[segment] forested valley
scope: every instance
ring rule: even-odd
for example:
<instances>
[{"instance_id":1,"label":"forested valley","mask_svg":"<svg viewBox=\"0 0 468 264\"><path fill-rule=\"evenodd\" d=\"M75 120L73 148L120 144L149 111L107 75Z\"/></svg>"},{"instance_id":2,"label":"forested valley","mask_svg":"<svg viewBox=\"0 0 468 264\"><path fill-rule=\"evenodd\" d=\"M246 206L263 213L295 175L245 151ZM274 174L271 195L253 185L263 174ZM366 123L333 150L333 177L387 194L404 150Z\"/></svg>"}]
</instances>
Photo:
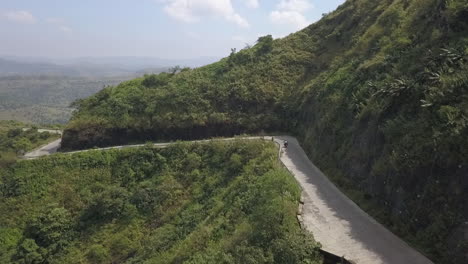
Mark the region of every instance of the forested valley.
<instances>
[{"instance_id":1,"label":"forested valley","mask_svg":"<svg viewBox=\"0 0 468 264\"><path fill-rule=\"evenodd\" d=\"M0 120L14 120L27 123L33 123L38 125L49 124L64 124L68 122L71 116L73 109L70 104L76 100L90 96L107 86L117 85L123 81L130 79L137 75L105 76L66 76L46 74L38 75L27 75L13 74L15 75L0 76Z\"/></svg>"},{"instance_id":2,"label":"forested valley","mask_svg":"<svg viewBox=\"0 0 468 264\"><path fill-rule=\"evenodd\" d=\"M112 87L107 87L93 96L75 102L76 111L63 134L63 150L122 144L128 142L153 140L192 139L248 133L287 133L297 136L313 161L344 191L362 207L396 233L438 263L466 263L468 206L468 4L465 0L348 0L335 11L326 15L318 22L298 32L281 39L265 36L258 39L256 45L238 51L233 49L230 55L216 63L196 69L184 68L157 75L149 75Z\"/></svg>"}]
</instances>

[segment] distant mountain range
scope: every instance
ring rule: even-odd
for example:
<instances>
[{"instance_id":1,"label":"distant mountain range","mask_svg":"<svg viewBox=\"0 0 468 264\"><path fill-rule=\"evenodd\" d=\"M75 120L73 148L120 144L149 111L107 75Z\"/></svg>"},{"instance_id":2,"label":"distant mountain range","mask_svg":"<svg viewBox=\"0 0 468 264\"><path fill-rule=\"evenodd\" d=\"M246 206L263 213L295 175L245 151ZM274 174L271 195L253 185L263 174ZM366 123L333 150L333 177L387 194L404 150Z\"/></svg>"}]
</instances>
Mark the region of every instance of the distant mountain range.
<instances>
[{"instance_id":1,"label":"distant mountain range","mask_svg":"<svg viewBox=\"0 0 468 264\"><path fill-rule=\"evenodd\" d=\"M108 66L86 64L62 65L44 62L23 62L4 59L0 59L0 75L44 75L87 76L112 76L129 75L133 72L127 70Z\"/></svg>"},{"instance_id":2,"label":"distant mountain range","mask_svg":"<svg viewBox=\"0 0 468 264\"><path fill-rule=\"evenodd\" d=\"M106 86L114 86L124 81L139 77L144 75L166 71L171 67L178 65L182 67L197 67L211 62L214 58L205 58L186 60L169 60L146 57L117 57L95 58L91 57L70 59L52 59L33 57L13 57L0 57L0 120L16 120L34 123L64 123L68 121L73 109L69 107L70 103L78 99L87 97L97 92Z\"/></svg>"},{"instance_id":3,"label":"distant mountain range","mask_svg":"<svg viewBox=\"0 0 468 264\"><path fill-rule=\"evenodd\" d=\"M135 71L136 70L140 70L148 68L163 67L172 67L177 65L181 66L192 67L198 67L203 66L217 61L221 58L215 57L204 57L189 59L164 59L152 57L139 57L123 56L121 57L85 57L67 60L65 62L80 64L110 65L112 65L123 69ZM61 63L58 60L57 63Z\"/></svg>"},{"instance_id":4,"label":"distant mountain range","mask_svg":"<svg viewBox=\"0 0 468 264\"><path fill-rule=\"evenodd\" d=\"M7 56L0 59L0 75L40 75L44 74L49 75L82 76L119 76L132 75L136 73L156 73L161 72L170 67L178 65L180 66L197 67L205 65L217 60L219 58L214 58L206 57L194 59L180 60L172 60L149 57L88 57L65 59L53 59L33 57L19 57Z\"/></svg>"}]
</instances>

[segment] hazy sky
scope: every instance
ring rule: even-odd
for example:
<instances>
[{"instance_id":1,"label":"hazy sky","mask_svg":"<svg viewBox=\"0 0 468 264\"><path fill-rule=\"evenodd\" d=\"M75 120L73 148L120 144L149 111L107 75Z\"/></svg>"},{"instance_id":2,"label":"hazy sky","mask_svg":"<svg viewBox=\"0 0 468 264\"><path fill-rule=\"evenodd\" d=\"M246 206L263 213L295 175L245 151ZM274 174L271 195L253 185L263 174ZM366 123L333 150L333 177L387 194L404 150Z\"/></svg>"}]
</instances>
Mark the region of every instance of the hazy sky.
<instances>
[{"instance_id":1,"label":"hazy sky","mask_svg":"<svg viewBox=\"0 0 468 264\"><path fill-rule=\"evenodd\" d=\"M294 32L319 19L323 13L332 11L345 0L0 0L0 55L56 57L107 56L148 56L172 59L183 59L210 56L218 57L227 55L232 47L241 48L247 43L253 44L259 36L271 34L275 37L282 37Z\"/></svg>"}]
</instances>

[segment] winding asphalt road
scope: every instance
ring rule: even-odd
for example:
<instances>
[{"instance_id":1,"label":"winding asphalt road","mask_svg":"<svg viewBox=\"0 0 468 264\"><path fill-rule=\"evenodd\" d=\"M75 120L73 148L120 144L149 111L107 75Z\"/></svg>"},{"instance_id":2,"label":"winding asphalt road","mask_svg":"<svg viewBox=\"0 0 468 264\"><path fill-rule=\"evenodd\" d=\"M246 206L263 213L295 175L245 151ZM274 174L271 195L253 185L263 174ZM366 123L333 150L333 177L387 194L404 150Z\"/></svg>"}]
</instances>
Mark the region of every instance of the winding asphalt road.
<instances>
[{"instance_id":1,"label":"winding asphalt road","mask_svg":"<svg viewBox=\"0 0 468 264\"><path fill-rule=\"evenodd\" d=\"M322 244L323 249L359 264L431 264L432 262L407 244L373 219L342 193L328 179L308 158L296 139L292 137L285 136L273 138L281 146L284 139L290 143L287 149L280 148L280 159L285 166L295 177L302 187L304 203L302 217L305 228L312 232L316 240ZM32 159L52 154L56 152L60 145L59 139L35 151L26 154L25 159ZM133 145L129 146L121 146L101 149L115 149L145 146L143 145ZM241 139L261 139L272 140L272 137L250 137ZM172 143L154 144L159 147L166 147ZM202 140L196 142L206 142L211 140Z\"/></svg>"},{"instance_id":2,"label":"winding asphalt road","mask_svg":"<svg viewBox=\"0 0 468 264\"><path fill-rule=\"evenodd\" d=\"M56 153L59 148L60 148L61 140L62 139L58 139L54 141L49 143L48 144L28 153L27 153L22 157L25 159L34 159L39 157L44 156L50 155Z\"/></svg>"}]
</instances>

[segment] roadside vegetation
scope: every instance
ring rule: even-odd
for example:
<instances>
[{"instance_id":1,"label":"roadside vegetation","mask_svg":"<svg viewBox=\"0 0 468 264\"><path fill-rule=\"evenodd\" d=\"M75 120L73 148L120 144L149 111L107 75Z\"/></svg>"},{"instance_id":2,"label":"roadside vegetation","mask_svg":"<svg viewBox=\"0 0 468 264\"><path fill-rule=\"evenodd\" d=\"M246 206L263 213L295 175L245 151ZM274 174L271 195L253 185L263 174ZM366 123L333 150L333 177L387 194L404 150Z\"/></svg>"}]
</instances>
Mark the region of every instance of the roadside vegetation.
<instances>
[{"instance_id":1,"label":"roadside vegetation","mask_svg":"<svg viewBox=\"0 0 468 264\"><path fill-rule=\"evenodd\" d=\"M395 232L409 241L438 263L465 263L468 244L464 222L468 221L468 151L468 3L464 0L348 0L335 11L323 17L319 22L284 38L275 40L270 36L261 37L256 44L239 51L233 49L229 56L216 63L197 69L176 69L172 72L147 76L104 89L95 95L74 103L77 109L65 131L63 145L66 150L118 144L134 141L201 138L268 131L285 131L297 136L313 161L343 188L360 199L361 204Z\"/></svg>"},{"instance_id":2,"label":"roadside vegetation","mask_svg":"<svg viewBox=\"0 0 468 264\"><path fill-rule=\"evenodd\" d=\"M0 263L213 263L301 263L305 264L320 263L319 244L313 240L312 235L300 229L296 218L300 189L293 177L279 165L277 158L277 148L272 142L239 140L230 142L215 142L203 144L181 143L162 149L147 147L121 150L93 151L71 155L60 154L35 160L20 161L8 168L0 171Z\"/></svg>"},{"instance_id":3,"label":"roadside vegetation","mask_svg":"<svg viewBox=\"0 0 468 264\"><path fill-rule=\"evenodd\" d=\"M37 131L37 127L32 127L16 121L0 121L0 168L6 167L16 161L18 157L29 151L60 137L59 135L46 132L40 133ZM24 128L29 128L25 132Z\"/></svg>"}]
</instances>

